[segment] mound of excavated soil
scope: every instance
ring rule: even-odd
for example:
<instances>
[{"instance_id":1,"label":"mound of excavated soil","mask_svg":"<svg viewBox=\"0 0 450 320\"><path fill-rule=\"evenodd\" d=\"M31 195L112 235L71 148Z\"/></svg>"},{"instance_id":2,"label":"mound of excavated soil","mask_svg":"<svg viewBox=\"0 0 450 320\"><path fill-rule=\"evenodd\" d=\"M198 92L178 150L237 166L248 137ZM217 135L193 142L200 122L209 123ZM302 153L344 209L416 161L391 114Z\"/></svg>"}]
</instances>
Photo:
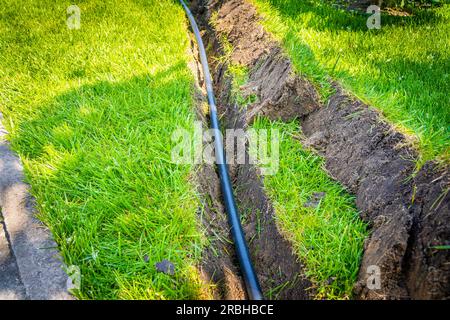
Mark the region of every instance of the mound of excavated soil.
<instances>
[{"instance_id":1,"label":"mound of excavated soil","mask_svg":"<svg viewBox=\"0 0 450 320\"><path fill-rule=\"evenodd\" d=\"M192 7L198 18L202 22L206 40L212 52L220 55L220 46L217 39L225 36L235 49L231 57L231 62L247 65L250 70L250 80L244 91L245 95L256 94L259 100L244 111L235 109L230 99L230 81L226 75L226 65L211 59L216 68L215 80L222 120L226 128L246 127L256 115L263 115L273 119L290 120L298 117L306 137L303 143L313 148L326 158L326 168L334 178L347 187L356 197L356 203L362 218L370 224L372 231L365 244L364 255L355 292L356 298L369 299L441 299L450 298L450 251L439 246L450 244L450 166L439 166L433 162L427 162L413 178L414 165L417 155L404 136L395 130L376 112L350 95L345 93L336 85L336 92L324 107L319 102L318 95L313 85L306 79L294 74L292 64L280 48L262 28L259 24L259 18L253 6L244 0L193 1ZM249 242L257 272L265 289L275 286L270 280L281 283L301 274L301 266L294 257L288 244L279 233L273 221L273 209L264 192L263 186L255 168L251 166L242 166L232 169L239 205L251 211L249 222L244 227L249 239L254 237L253 225L257 211L263 212L264 231L257 239ZM224 243L220 251L224 255L219 259L211 253L205 265L212 265L208 273L216 276L215 281L221 281L229 276L225 270L231 270L234 279L239 279L230 261L221 266L220 259L229 259L229 244ZM308 298L304 290L309 283L301 277L296 283L287 289L280 298ZM202 186L215 189L203 191L218 200L220 192L217 180L211 180L209 171ZM219 219L222 230L226 230L223 210L205 218L213 222ZM380 268L380 288L371 286L372 272ZM214 30L207 24L213 12L217 12Z\"/></svg>"},{"instance_id":2,"label":"mound of excavated soil","mask_svg":"<svg viewBox=\"0 0 450 320\"><path fill-rule=\"evenodd\" d=\"M450 178L448 170L438 168L436 164L429 162L421 169L415 178L411 179L414 169L415 152L408 146L405 137L381 120L378 114L365 105L339 91L331 97L327 108L321 108L303 120L303 132L309 137L305 142L316 149L326 158L326 169L356 195L356 203L363 219L372 225L372 234L365 244L365 250L359 276L355 291L360 298L377 299L393 299L406 298L435 299L450 297L449 280L449 251L433 249L433 246L445 244L450 238L450 200L448 192ZM381 289L371 291L367 286L371 266L379 266L381 273Z\"/></svg>"}]
</instances>

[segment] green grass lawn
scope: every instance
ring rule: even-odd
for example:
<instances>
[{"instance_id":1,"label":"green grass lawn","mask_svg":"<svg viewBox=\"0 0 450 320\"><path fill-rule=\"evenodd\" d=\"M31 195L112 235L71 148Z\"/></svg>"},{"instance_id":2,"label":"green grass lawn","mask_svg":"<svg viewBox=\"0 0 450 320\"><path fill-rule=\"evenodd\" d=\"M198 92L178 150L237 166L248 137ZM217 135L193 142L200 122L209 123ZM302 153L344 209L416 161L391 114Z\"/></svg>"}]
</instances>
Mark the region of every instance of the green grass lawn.
<instances>
[{"instance_id":1,"label":"green grass lawn","mask_svg":"<svg viewBox=\"0 0 450 320\"><path fill-rule=\"evenodd\" d=\"M278 130L281 134L280 145L280 160L278 172L274 175L265 176L264 181L267 192L274 205L277 222L283 232L293 245L295 252L304 264L306 273L317 293L316 299L351 299L353 286L357 278L363 247L363 242L367 235L366 226L360 219L354 203L354 198L347 193L340 184L330 178L323 168L323 159L303 148L300 142L296 139L299 135L298 122L284 123L276 121L272 123L266 119L258 119L252 127L258 129ZM320 194L320 198L314 194Z\"/></svg>"},{"instance_id":2,"label":"green grass lawn","mask_svg":"<svg viewBox=\"0 0 450 320\"><path fill-rule=\"evenodd\" d=\"M85 299L159 299L202 298L206 294L195 267L201 252L202 238L196 218L199 201L191 180L193 167L171 164L171 133L178 127L193 128L194 115L191 93L193 78L187 66L188 56L187 22L183 10L176 2L167 0L103 1L78 1L81 12L81 30L69 30L66 24L66 8L73 3L69 1L24 1L0 0L0 105L14 150L20 155L40 211L40 217L52 230L67 265L75 265L81 269L82 285L77 297ZM175 265L174 276L157 272L154 264L165 258Z\"/></svg>"},{"instance_id":3,"label":"green grass lawn","mask_svg":"<svg viewBox=\"0 0 450 320\"><path fill-rule=\"evenodd\" d=\"M382 14L380 30L368 30L366 23L368 15L361 14L331 7L330 2L315 0L251 0L265 18L262 24L282 43L298 72L312 79L325 99L330 95L331 89L329 78L337 80L359 98L380 110L397 128L411 136L421 155L418 166L422 165L426 160L437 159L446 162L450 161L450 61L450 5L415 12L413 16L402 17Z\"/></svg>"},{"instance_id":4,"label":"green grass lawn","mask_svg":"<svg viewBox=\"0 0 450 320\"><path fill-rule=\"evenodd\" d=\"M251 125L252 129L276 130L280 133L279 150L279 164L277 174L264 176L264 183L266 191L274 206L276 214L275 219L283 234L292 243L294 251L305 266L306 275L312 283L315 290L317 299L348 299L352 297L352 290L357 277L363 250L363 243L368 234L367 227L360 219L352 196L346 192L342 186L331 178L323 168L324 162L321 157L303 148L299 140L301 134L297 120L286 124L280 121L270 121L264 118L259 118ZM231 65L228 72L232 79L232 95L238 105L244 109L256 99L252 96L244 98L241 93L240 88L248 82L248 69L239 65ZM226 51L230 50L227 46L227 42L223 39Z\"/></svg>"}]
</instances>

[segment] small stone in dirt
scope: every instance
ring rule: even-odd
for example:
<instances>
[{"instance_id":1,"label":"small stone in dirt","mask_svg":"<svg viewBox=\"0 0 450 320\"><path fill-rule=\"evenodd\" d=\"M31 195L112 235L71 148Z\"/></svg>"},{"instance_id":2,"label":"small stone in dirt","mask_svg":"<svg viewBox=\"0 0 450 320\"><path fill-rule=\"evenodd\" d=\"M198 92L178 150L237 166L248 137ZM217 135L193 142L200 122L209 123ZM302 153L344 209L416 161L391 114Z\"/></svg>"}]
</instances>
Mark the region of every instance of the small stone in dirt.
<instances>
[{"instance_id":1,"label":"small stone in dirt","mask_svg":"<svg viewBox=\"0 0 450 320\"><path fill-rule=\"evenodd\" d=\"M313 193L309 200L304 204L304 207L311 207L316 208L319 204L322 198L323 198L327 195L326 194L325 192L316 192L314 193Z\"/></svg>"},{"instance_id":2,"label":"small stone in dirt","mask_svg":"<svg viewBox=\"0 0 450 320\"><path fill-rule=\"evenodd\" d=\"M164 260L155 264L155 266L158 272L162 272L169 275L174 275L174 270L175 268L173 264L169 261L165 259Z\"/></svg>"}]
</instances>

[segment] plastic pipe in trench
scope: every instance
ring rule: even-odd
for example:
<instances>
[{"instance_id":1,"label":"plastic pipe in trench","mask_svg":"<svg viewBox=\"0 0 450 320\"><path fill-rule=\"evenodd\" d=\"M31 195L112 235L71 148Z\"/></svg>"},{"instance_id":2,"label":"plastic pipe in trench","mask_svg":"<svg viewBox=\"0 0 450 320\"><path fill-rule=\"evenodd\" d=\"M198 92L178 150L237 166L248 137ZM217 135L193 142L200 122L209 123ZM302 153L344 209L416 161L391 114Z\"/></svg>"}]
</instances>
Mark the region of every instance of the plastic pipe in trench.
<instances>
[{"instance_id":1,"label":"plastic pipe in trench","mask_svg":"<svg viewBox=\"0 0 450 320\"><path fill-rule=\"evenodd\" d=\"M228 216L229 222L231 226L231 231L235 245L236 253L246 288L247 293L250 300L262 300L263 296L258 279L255 272L249 253L248 248L240 221L239 215L234 197L228 169L226 162L221 132L217 114L217 109L214 95L212 82L207 59L206 51L196 22L191 12L183 0L180 1L190 21L198 46L200 56L200 60L202 65L210 110L211 127L214 132L214 138L216 159L224 202Z\"/></svg>"}]
</instances>

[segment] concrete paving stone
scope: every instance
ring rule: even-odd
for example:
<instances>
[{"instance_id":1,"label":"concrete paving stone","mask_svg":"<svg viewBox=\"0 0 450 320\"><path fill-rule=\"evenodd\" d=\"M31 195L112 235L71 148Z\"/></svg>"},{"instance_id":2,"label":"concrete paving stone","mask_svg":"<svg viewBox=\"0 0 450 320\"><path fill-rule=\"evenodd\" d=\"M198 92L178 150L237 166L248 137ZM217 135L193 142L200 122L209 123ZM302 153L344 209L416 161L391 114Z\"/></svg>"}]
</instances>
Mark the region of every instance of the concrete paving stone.
<instances>
[{"instance_id":1,"label":"concrete paving stone","mask_svg":"<svg viewBox=\"0 0 450 320\"><path fill-rule=\"evenodd\" d=\"M24 182L23 169L19 159L11 150L5 138L6 131L1 123L2 117L0 112L0 206L4 221L3 233L6 240L1 241L5 243L9 242L9 250L7 245L3 244L4 259L0 261L1 270L11 270L11 275L1 275L0 280L5 287L15 279L22 282L26 297L33 300L74 299L67 291L68 276L64 273L62 260L49 230L35 217L34 202L28 191L30 187ZM18 285L9 291L5 291L5 296L23 298L23 293ZM14 270L14 261L16 266Z\"/></svg>"}]
</instances>

